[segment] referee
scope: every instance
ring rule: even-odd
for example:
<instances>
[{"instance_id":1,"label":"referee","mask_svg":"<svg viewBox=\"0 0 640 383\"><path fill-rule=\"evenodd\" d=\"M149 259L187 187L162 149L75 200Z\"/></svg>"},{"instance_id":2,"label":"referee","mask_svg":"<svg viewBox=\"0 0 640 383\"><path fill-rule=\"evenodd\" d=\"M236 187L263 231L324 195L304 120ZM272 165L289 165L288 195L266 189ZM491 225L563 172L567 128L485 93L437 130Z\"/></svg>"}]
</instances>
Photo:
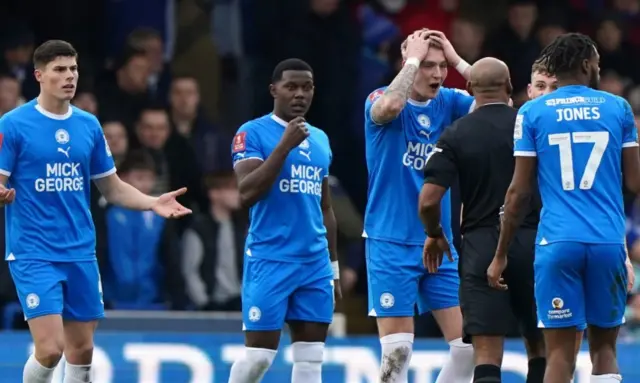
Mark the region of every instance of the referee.
<instances>
[{"instance_id":1,"label":"referee","mask_svg":"<svg viewBox=\"0 0 640 383\"><path fill-rule=\"evenodd\" d=\"M539 197L532 198L529 212L522 225L510 250L507 269L504 276L509 289L503 292L488 286L486 271L493 258L499 236L499 213L514 170L513 137L516 110L508 105L512 88L507 65L494 58L484 58L473 64L467 89L476 99L476 111L458 120L445 130L425 167L425 179L419 201L419 213L429 235L424 246L424 263L431 273L436 271L449 247L440 227L440 203L446 192L458 176L463 207L461 227L462 241L459 264L460 283L460 302L464 320L465 341L473 344L475 356L474 382L501 382L501 367L504 339L515 318L520 325L529 356L527 383L542 383L545 369L544 346L537 323L533 284L533 266L535 239L541 203Z\"/></svg>"}]
</instances>

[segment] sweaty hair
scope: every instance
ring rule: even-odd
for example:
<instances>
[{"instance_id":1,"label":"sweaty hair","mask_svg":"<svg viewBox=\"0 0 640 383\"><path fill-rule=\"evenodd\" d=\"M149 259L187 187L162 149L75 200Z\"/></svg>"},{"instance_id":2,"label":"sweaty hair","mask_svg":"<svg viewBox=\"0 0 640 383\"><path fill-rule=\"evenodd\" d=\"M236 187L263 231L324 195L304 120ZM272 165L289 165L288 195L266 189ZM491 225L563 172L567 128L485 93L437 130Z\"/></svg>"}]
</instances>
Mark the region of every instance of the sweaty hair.
<instances>
[{"instance_id":1,"label":"sweaty hair","mask_svg":"<svg viewBox=\"0 0 640 383\"><path fill-rule=\"evenodd\" d=\"M585 35L578 33L568 33L559 36L543 50L538 61L546 67L548 73L552 75L560 75L575 74L579 71L583 61L588 60L595 54L596 46L595 42Z\"/></svg>"},{"instance_id":2,"label":"sweaty hair","mask_svg":"<svg viewBox=\"0 0 640 383\"><path fill-rule=\"evenodd\" d=\"M128 153L122 163L119 167L118 172L121 174L126 174L136 170L143 171L149 171L155 173L156 169L154 161L150 154L142 149L138 149Z\"/></svg>"},{"instance_id":3,"label":"sweaty hair","mask_svg":"<svg viewBox=\"0 0 640 383\"><path fill-rule=\"evenodd\" d=\"M71 44L62 40L48 40L36 48L33 54L33 63L36 68L40 68L55 60L58 57L73 57L77 58L77 52Z\"/></svg>"},{"instance_id":4,"label":"sweaty hair","mask_svg":"<svg viewBox=\"0 0 640 383\"><path fill-rule=\"evenodd\" d=\"M280 62L275 68L272 75L272 83L276 83L282 79L283 72L288 71L307 71L313 73L311 66L303 60L295 58L291 58Z\"/></svg>"}]
</instances>

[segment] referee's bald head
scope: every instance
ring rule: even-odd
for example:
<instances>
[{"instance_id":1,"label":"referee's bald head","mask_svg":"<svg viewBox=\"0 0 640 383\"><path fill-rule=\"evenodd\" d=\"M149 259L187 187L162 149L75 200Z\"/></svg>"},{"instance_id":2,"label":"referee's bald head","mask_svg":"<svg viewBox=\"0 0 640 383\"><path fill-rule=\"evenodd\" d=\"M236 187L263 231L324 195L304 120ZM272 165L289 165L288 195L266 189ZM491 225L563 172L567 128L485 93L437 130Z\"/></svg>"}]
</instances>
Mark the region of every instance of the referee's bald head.
<instances>
[{"instance_id":1,"label":"referee's bald head","mask_svg":"<svg viewBox=\"0 0 640 383\"><path fill-rule=\"evenodd\" d=\"M470 93L476 96L484 96L500 98L504 96L508 97L511 93L513 89L511 84L508 66L501 60L491 57L487 57L479 60L472 65L470 73L470 77L467 85Z\"/></svg>"}]
</instances>

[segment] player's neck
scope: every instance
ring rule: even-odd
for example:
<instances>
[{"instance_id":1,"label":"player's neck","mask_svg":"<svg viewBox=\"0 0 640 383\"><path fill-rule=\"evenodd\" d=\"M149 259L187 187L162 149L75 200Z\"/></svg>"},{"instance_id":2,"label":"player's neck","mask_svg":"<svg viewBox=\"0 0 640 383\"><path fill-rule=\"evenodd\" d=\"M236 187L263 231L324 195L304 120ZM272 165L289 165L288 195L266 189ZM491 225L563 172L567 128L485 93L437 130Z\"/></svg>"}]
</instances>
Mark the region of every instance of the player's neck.
<instances>
[{"instance_id":1,"label":"player's neck","mask_svg":"<svg viewBox=\"0 0 640 383\"><path fill-rule=\"evenodd\" d=\"M486 105L495 104L508 104L509 100L499 96L484 96L476 95L475 97L476 109Z\"/></svg>"},{"instance_id":2,"label":"player's neck","mask_svg":"<svg viewBox=\"0 0 640 383\"><path fill-rule=\"evenodd\" d=\"M429 101L431 98L424 96L422 96L414 90L411 90L410 95L410 99L418 102L423 103Z\"/></svg>"},{"instance_id":3,"label":"player's neck","mask_svg":"<svg viewBox=\"0 0 640 383\"><path fill-rule=\"evenodd\" d=\"M277 117L283 121L287 123L289 123L293 118L294 117L288 116L287 116L282 112L275 110L273 111L273 115Z\"/></svg>"},{"instance_id":4,"label":"player's neck","mask_svg":"<svg viewBox=\"0 0 640 383\"><path fill-rule=\"evenodd\" d=\"M52 97L48 97L42 93L37 97L37 102L40 107L46 111L58 115L66 115L69 111L70 105L70 101L66 100L59 100Z\"/></svg>"},{"instance_id":5,"label":"player's neck","mask_svg":"<svg viewBox=\"0 0 640 383\"><path fill-rule=\"evenodd\" d=\"M566 86L588 86L584 82L574 78L558 78L558 80L557 84L558 88Z\"/></svg>"}]
</instances>

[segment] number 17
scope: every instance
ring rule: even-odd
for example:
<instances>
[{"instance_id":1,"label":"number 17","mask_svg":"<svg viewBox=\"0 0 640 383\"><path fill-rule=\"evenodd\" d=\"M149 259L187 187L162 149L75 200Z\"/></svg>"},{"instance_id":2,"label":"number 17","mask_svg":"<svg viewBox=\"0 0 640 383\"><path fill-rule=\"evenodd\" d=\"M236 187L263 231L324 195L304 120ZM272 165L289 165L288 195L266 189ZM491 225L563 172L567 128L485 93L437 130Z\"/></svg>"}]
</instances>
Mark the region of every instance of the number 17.
<instances>
[{"instance_id":1,"label":"number 17","mask_svg":"<svg viewBox=\"0 0 640 383\"><path fill-rule=\"evenodd\" d=\"M578 144L585 143L593 143L594 145L588 159L584 173L580 181L579 186L580 190L588 190L592 188L596 174L609 141L609 132L604 131L602 132L580 132L549 134L548 139L551 146L557 145L559 149L561 174L561 178L563 190L567 191L575 189L575 179L573 166L572 143Z\"/></svg>"}]
</instances>

